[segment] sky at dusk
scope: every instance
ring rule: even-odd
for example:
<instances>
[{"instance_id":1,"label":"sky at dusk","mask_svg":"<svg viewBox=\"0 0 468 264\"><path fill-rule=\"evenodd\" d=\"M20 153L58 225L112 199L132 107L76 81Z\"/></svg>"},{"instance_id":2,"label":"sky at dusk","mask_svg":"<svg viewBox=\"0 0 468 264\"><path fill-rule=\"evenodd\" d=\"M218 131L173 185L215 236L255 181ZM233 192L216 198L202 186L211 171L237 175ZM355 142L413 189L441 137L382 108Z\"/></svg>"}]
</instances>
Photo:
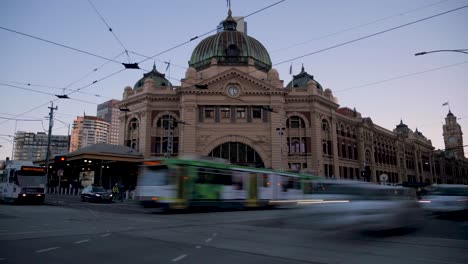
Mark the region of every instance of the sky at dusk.
<instances>
[{"instance_id":1,"label":"sky at dusk","mask_svg":"<svg viewBox=\"0 0 468 264\"><path fill-rule=\"evenodd\" d=\"M233 16L247 16L248 34L261 42L268 49L273 65L286 85L291 79L289 72L291 64L294 74L298 74L302 65L325 88L330 88L341 106L354 108L365 117L370 117L375 124L392 131L401 120L413 130L417 129L430 139L434 147L443 149L442 125L449 109L441 104L447 103L465 132L464 145L468 143L468 54L452 52L440 52L417 56L413 54L422 51L468 49L468 0L454 0L356 0L352 1L338 0L321 1L307 0L287 0L259 12L255 12L273 4L279 0L231 0ZM57 108L53 135L67 135L68 126L78 115L96 115L97 104L113 99L121 99L125 87L134 85L155 63L158 70L166 75L175 86L185 74L192 51L201 40L214 33L204 34L213 30L227 15L226 0L183 1L141 0L89 0L70 1L56 0L0 0L0 160L11 156L14 131L46 132L48 125L47 117L51 100ZM139 64L142 70L124 69L121 63L143 62ZM74 100L58 99L54 94L67 94ZM37 38L57 43L77 50L42 41ZM437 15L460 7L464 8L441 15ZM389 31L383 31L411 23L415 23ZM178 47L196 36L200 37ZM172 63L167 71L165 62ZM383 33L363 38L379 32Z\"/></svg>"}]
</instances>

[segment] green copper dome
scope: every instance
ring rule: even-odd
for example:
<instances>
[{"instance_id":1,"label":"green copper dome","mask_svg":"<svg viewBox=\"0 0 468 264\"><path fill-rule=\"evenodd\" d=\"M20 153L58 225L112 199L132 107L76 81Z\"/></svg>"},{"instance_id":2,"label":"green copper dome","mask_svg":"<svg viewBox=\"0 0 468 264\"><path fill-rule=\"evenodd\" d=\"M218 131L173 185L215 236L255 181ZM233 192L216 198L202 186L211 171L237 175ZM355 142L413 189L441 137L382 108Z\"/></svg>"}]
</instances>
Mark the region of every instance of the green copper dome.
<instances>
[{"instance_id":1,"label":"green copper dome","mask_svg":"<svg viewBox=\"0 0 468 264\"><path fill-rule=\"evenodd\" d=\"M232 18L230 9L227 17L223 22L223 26L224 30L201 41L196 47L193 52L189 62L189 66L199 70L209 67L213 58L217 60L217 65L247 66L251 58L257 69L267 72L272 68L270 57L265 47L257 40L243 33L236 30L237 22Z\"/></svg>"},{"instance_id":2,"label":"green copper dome","mask_svg":"<svg viewBox=\"0 0 468 264\"><path fill-rule=\"evenodd\" d=\"M288 83L286 87L306 87L308 82L312 80L317 83L317 87L318 89L323 91L323 87L313 78L315 77L309 74L305 71L303 65L301 71L298 75L294 75L292 81Z\"/></svg>"},{"instance_id":3,"label":"green copper dome","mask_svg":"<svg viewBox=\"0 0 468 264\"><path fill-rule=\"evenodd\" d=\"M149 72L144 74L143 79L142 77L139 81L138 80L134 86L134 88L135 90L140 88L143 87L144 83L146 79L151 78L154 82L156 87L161 86L172 86L172 84L165 78L165 74L158 72L155 65L153 65L153 67L152 71Z\"/></svg>"}]
</instances>

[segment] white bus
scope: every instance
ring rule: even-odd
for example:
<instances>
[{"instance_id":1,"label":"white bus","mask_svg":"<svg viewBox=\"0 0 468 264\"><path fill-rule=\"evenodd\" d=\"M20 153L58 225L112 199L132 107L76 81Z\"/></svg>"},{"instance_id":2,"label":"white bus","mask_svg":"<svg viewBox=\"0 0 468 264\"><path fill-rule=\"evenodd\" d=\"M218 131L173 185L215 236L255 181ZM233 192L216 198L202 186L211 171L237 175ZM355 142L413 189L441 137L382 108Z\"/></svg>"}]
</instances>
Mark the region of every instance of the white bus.
<instances>
[{"instance_id":1,"label":"white bus","mask_svg":"<svg viewBox=\"0 0 468 264\"><path fill-rule=\"evenodd\" d=\"M0 176L0 202L26 202L43 203L45 198L46 178L46 168L38 166L34 166L31 161L23 161L7 160L3 172Z\"/></svg>"}]
</instances>

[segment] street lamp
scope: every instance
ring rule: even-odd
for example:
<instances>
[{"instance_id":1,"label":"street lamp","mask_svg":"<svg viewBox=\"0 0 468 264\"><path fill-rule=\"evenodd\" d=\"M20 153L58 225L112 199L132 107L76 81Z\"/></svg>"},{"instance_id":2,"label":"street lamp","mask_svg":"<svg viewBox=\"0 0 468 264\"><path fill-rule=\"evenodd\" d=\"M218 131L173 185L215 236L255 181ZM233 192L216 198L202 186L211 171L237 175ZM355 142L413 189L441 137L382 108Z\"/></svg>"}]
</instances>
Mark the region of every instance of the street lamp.
<instances>
[{"instance_id":1,"label":"street lamp","mask_svg":"<svg viewBox=\"0 0 468 264\"><path fill-rule=\"evenodd\" d=\"M461 53L468 54L468 49L457 49L453 50L439 50L419 52L413 55L418 56L423 55L431 53L442 52L456 52Z\"/></svg>"}]
</instances>

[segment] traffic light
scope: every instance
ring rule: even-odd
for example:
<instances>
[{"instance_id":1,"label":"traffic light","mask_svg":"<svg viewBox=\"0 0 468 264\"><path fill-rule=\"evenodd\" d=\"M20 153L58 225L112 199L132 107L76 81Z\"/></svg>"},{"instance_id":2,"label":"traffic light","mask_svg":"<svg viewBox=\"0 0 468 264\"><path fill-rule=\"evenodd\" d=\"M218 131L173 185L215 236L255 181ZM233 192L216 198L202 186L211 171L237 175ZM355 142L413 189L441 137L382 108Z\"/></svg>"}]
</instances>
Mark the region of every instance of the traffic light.
<instances>
[{"instance_id":1,"label":"traffic light","mask_svg":"<svg viewBox=\"0 0 468 264\"><path fill-rule=\"evenodd\" d=\"M67 157L62 155L58 155L60 156L55 156L54 165L57 170L60 169L64 170L67 162Z\"/></svg>"}]
</instances>

